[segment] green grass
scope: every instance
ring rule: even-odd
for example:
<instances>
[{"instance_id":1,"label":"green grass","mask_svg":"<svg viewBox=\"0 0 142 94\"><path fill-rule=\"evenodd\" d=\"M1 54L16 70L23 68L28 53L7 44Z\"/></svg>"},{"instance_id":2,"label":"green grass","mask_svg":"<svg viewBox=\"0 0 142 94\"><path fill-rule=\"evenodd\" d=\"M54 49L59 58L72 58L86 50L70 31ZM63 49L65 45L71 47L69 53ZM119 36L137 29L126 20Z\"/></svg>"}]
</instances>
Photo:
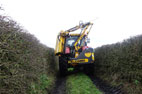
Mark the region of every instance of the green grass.
<instances>
[{"instance_id":1,"label":"green grass","mask_svg":"<svg viewBox=\"0 0 142 94\"><path fill-rule=\"evenodd\" d=\"M67 84L67 94L102 94L102 92L98 90L94 84L92 82L90 78L86 75L82 73L77 73L79 74L75 74L68 76L66 86Z\"/></svg>"},{"instance_id":2,"label":"green grass","mask_svg":"<svg viewBox=\"0 0 142 94\"><path fill-rule=\"evenodd\" d=\"M73 71L75 69L73 68L68 68L68 71Z\"/></svg>"},{"instance_id":3,"label":"green grass","mask_svg":"<svg viewBox=\"0 0 142 94\"><path fill-rule=\"evenodd\" d=\"M48 89L51 89L52 87L53 81L53 77L49 76L49 77L46 75L44 74L40 76L39 80L40 81L36 83L32 83L31 87L30 94L47 94L48 92L47 88Z\"/></svg>"}]
</instances>

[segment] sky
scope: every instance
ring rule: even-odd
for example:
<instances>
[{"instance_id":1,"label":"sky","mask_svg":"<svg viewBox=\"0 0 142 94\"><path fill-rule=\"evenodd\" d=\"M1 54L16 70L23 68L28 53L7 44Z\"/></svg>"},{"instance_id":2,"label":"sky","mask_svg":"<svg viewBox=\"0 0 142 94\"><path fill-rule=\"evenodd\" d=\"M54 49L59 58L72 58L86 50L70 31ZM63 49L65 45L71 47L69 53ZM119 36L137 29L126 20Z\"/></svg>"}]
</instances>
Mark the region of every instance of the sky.
<instances>
[{"instance_id":1,"label":"sky","mask_svg":"<svg viewBox=\"0 0 142 94\"><path fill-rule=\"evenodd\" d=\"M114 43L118 42L122 42L123 40L131 37L137 35L142 34L142 0L0 0L0 4L3 8L4 10L4 14L10 16L21 25L40 40L40 42L50 47L56 48L55 47L57 34L62 30L66 30L75 26L79 24L79 21L87 22L90 21L94 23L94 24L89 35L90 41L89 47L90 46L94 48L98 47L102 45Z\"/></svg>"}]
</instances>

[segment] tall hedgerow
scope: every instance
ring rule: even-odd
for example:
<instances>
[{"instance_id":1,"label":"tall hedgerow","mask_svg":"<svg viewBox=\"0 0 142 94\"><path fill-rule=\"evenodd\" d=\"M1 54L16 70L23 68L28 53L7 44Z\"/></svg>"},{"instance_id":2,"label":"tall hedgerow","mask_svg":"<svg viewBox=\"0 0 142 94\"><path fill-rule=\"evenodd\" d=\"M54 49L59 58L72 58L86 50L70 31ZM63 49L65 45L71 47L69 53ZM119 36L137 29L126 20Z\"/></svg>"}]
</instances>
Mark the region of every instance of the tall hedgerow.
<instances>
[{"instance_id":1,"label":"tall hedgerow","mask_svg":"<svg viewBox=\"0 0 142 94\"><path fill-rule=\"evenodd\" d=\"M0 94L30 94L28 93L35 94L47 94L53 84L56 71L56 63L54 53L54 49L47 47L39 42L36 37L30 34L18 24L10 18L5 16L0 16ZM41 84L44 82L49 82L45 84ZM38 87L32 87L36 85L38 85Z\"/></svg>"},{"instance_id":2,"label":"tall hedgerow","mask_svg":"<svg viewBox=\"0 0 142 94\"><path fill-rule=\"evenodd\" d=\"M117 43L109 45L105 45L101 47L96 48L95 51L96 60L95 63L95 70L96 75L102 78L103 79L111 82L114 83L122 84L127 87L128 91L130 91L129 94L136 94L141 91L142 91L142 86L141 88L142 82L142 35L137 36L133 37L132 37L129 39L122 41L124 42L118 43Z\"/></svg>"}]
</instances>

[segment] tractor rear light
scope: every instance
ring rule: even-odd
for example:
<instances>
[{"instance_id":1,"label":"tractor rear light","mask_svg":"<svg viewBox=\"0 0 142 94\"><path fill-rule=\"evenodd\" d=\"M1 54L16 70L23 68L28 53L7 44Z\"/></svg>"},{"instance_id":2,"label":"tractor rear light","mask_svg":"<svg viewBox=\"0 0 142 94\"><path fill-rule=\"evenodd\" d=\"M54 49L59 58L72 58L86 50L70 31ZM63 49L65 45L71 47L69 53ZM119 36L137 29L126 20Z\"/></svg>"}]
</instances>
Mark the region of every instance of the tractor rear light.
<instances>
[{"instance_id":1,"label":"tractor rear light","mask_svg":"<svg viewBox=\"0 0 142 94\"><path fill-rule=\"evenodd\" d=\"M65 52L65 54L69 54L70 52L70 48L68 47L66 47Z\"/></svg>"},{"instance_id":2,"label":"tractor rear light","mask_svg":"<svg viewBox=\"0 0 142 94\"><path fill-rule=\"evenodd\" d=\"M83 46L82 49L82 51L88 48L88 46Z\"/></svg>"}]
</instances>

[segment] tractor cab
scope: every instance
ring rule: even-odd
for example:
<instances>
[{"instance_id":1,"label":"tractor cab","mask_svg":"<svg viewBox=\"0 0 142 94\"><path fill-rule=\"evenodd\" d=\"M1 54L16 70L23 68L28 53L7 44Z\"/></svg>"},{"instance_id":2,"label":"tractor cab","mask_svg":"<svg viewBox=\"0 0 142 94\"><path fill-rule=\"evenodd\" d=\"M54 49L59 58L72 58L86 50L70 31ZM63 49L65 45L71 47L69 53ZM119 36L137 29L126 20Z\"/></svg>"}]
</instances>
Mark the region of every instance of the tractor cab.
<instances>
[{"instance_id":1,"label":"tractor cab","mask_svg":"<svg viewBox=\"0 0 142 94\"><path fill-rule=\"evenodd\" d=\"M68 36L70 37L66 37L65 44L65 54L70 54L70 56L74 57L75 55L75 49L74 45L77 40L80 36ZM79 40L78 44L76 45L80 47L80 49L78 51L79 53L86 49L87 47L88 49L87 44L87 42L85 40L85 36L80 40Z\"/></svg>"}]
</instances>

